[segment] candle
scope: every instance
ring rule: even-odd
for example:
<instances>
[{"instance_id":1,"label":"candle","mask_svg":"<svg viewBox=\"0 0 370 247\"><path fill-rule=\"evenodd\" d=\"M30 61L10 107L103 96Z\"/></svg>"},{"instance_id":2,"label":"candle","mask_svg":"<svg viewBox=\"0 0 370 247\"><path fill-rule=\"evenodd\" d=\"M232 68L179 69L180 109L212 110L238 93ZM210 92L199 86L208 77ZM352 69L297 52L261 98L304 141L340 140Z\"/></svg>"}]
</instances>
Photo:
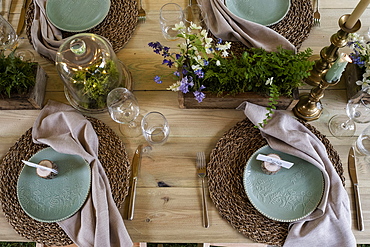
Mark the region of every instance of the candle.
<instances>
[{"instance_id":1,"label":"candle","mask_svg":"<svg viewBox=\"0 0 370 247\"><path fill-rule=\"evenodd\" d=\"M346 54L342 53L340 56L326 73L325 80L328 82L335 82L340 79L341 75L348 63L348 62L352 62L351 58Z\"/></svg>"},{"instance_id":2,"label":"candle","mask_svg":"<svg viewBox=\"0 0 370 247\"><path fill-rule=\"evenodd\" d=\"M352 29L356 23L357 21L366 9L370 2L370 0L361 0L353 11L351 15L348 18L345 24L345 27L349 29Z\"/></svg>"}]
</instances>

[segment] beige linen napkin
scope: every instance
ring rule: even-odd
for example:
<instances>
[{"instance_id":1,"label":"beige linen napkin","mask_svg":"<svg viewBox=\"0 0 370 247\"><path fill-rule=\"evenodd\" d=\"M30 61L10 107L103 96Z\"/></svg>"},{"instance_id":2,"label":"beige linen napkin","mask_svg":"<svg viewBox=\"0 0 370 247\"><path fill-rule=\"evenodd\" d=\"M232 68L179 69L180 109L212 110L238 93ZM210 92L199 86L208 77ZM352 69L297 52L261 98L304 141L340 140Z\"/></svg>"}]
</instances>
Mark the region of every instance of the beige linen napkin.
<instances>
[{"instance_id":1,"label":"beige linen napkin","mask_svg":"<svg viewBox=\"0 0 370 247\"><path fill-rule=\"evenodd\" d=\"M332 246L351 247L356 247L356 242L354 236L351 230L351 216L349 199L345 189L328 156L325 147L317 137L303 125L293 118L282 111L276 111L268 122L264 128L260 129L262 135L267 141L272 148L304 159L316 166L322 171L325 181L325 188L322 200L315 211L304 219L294 222L290 225L288 235L283 246L290 247L294 247L298 246L303 247L323 246L328 247ZM238 107L240 108L245 106L244 112L247 117L256 125L263 120L267 111L265 107L259 106L247 102Z\"/></svg>"},{"instance_id":2,"label":"beige linen napkin","mask_svg":"<svg viewBox=\"0 0 370 247\"><path fill-rule=\"evenodd\" d=\"M71 217L58 223L76 245L83 247L107 247L111 246L124 247L131 247L133 244L126 229L122 218L118 210L112 197L111 190L108 179L102 166L98 158L98 138L90 122L70 106L50 100L45 107L41 110L39 117L35 121L32 131L32 136L35 143L48 145L58 152L70 154L79 155L89 162L92 171L91 192L82 208L75 214Z\"/></svg>"},{"instance_id":3,"label":"beige linen napkin","mask_svg":"<svg viewBox=\"0 0 370 247\"><path fill-rule=\"evenodd\" d=\"M35 8L34 9L34 19L31 26L31 39L34 47L37 52L42 55L55 62L56 52L58 51L59 47L64 41L62 38L62 32L52 24L51 24L47 18L45 10L47 0L33 0Z\"/></svg>"},{"instance_id":4,"label":"beige linen napkin","mask_svg":"<svg viewBox=\"0 0 370 247\"><path fill-rule=\"evenodd\" d=\"M198 0L201 5L202 9L207 15L208 21L207 23L210 30L216 37L229 41L239 41L248 47L263 48L268 51L276 51L277 46L282 46L282 48L296 51L295 46L289 42L286 38L268 27L240 18L229 11L227 7L223 4L223 0Z\"/></svg>"}]
</instances>

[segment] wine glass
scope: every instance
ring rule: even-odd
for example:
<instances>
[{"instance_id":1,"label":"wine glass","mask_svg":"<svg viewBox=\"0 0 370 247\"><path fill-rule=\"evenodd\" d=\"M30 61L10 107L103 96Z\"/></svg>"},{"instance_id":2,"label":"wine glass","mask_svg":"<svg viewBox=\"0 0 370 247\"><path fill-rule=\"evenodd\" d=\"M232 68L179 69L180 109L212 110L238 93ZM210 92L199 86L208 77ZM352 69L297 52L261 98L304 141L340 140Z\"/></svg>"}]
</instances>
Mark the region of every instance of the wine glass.
<instances>
[{"instance_id":1,"label":"wine glass","mask_svg":"<svg viewBox=\"0 0 370 247\"><path fill-rule=\"evenodd\" d=\"M18 37L14 29L8 21L1 15L0 16L0 50L5 51L10 50L10 51L14 49L17 45L18 41Z\"/></svg>"},{"instance_id":2,"label":"wine glass","mask_svg":"<svg viewBox=\"0 0 370 247\"><path fill-rule=\"evenodd\" d=\"M114 89L108 94L107 99L107 104L108 110L112 119L118 123L120 123L120 131L123 135L127 135L132 136L139 132L138 125L135 121L139 115L140 111L139 107L138 102L135 96L126 88L119 87Z\"/></svg>"},{"instance_id":3,"label":"wine glass","mask_svg":"<svg viewBox=\"0 0 370 247\"><path fill-rule=\"evenodd\" d=\"M177 24L184 21L184 14L182 9L178 4L174 3L167 3L161 7L160 12L160 23L163 35L166 39L166 40L173 41L179 39L179 37L177 37L178 31L172 29L176 27L174 26Z\"/></svg>"},{"instance_id":4,"label":"wine glass","mask_svg":"<svg viewBox=\"0 0 370 247\"><path fill-rule=\"evenodd\" d=\"M167 140L169 136L170 131L168 122L164 115L163 114L159 112L154 111L146 114L143 118L141 122L141 126L143 135L144 137L150 145L160 145L164 144Z\"/></svg>"},{"instance_id":5,"label":"wine glass","mask_svg":"<svg viewBox=\"0 0 370 247\"><path fill-rule=\"evenodd\" d=\"M370 87L365 87L353 96L347 103L346 107L346 111L347 115L336 115L332 117L329 121L328 126L330 131L334 136L339 138L344 137L353 136L356 130L356 123L370 123Z\"/></svg>"}]
</instances>

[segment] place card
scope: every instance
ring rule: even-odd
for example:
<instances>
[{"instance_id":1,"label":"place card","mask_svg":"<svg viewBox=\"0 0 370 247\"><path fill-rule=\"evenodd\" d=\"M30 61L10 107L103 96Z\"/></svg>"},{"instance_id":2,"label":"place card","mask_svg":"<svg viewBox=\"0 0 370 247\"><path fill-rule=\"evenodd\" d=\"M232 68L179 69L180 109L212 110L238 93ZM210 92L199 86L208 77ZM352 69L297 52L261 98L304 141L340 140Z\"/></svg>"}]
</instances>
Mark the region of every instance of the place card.
<instances>
[{"instance_id":1,"label":"place card","mask_svg":"<svg viewBox=\"0 0 370 247\"><path fill-rule=\"evenodd\" d=\"M285 168L288 169L290 169L294 164L294 163L275 158L261 154L258 154L256 158L257 160L269 162Z\"/></svg>"}]
</instances>

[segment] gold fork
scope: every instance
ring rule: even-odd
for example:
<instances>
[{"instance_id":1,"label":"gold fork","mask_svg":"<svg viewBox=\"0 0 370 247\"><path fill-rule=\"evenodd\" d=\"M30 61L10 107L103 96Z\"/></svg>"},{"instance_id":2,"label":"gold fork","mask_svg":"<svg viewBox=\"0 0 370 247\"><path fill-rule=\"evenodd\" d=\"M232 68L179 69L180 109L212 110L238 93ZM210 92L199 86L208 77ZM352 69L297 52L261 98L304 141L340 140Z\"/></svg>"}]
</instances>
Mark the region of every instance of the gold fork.
<instances>
[{"instance_id":1,"label":"gold fork","mask_svg":"<svg viewBox=\"0 0 370 247\"><path fill-rule=\"evenodd\" d=\"M203 222L203 226L206 228L210 227L209 226L208 212L205 194L205 186L206 168L206 164L205 153L203 152L198 152L197 155L196 164L197 162L198 176L201 178L202 182L202 206Z\"/></svg>"},{"instance_id":2,"label":"gold fork","mask_svg":"<svg viewBox=\"0 0 370 247\"><path fill-rule=\"evenodd\" d=\"M145 23L146 17L146 13L142 6L142 0L139 0L139 5L138 18L138 22L141 23Z\"/></svg>"},{"instance_id":3,"label":"gold fork","mask_svg":"<svg viewBox=\"0 0 370 247\"><path fill-rule=\"evenodd\" d=\"M320 26L320 19L319 6L319 2L320 1L316 0L316 6L315 10L316 9L313 15L314 19L314 26Z\"/></svg>"}]
</instances>

